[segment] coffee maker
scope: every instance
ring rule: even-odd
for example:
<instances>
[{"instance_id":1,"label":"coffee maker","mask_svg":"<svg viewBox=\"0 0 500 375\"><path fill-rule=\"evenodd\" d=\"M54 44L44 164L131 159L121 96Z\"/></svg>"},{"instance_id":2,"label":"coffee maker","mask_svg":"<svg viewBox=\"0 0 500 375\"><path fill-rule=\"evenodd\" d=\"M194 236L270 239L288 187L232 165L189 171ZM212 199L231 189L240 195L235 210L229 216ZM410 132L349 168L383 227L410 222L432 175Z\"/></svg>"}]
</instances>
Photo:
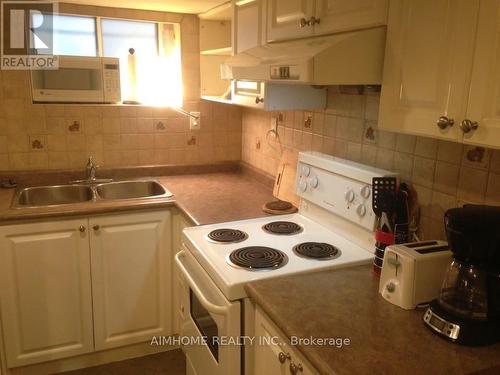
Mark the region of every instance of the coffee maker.
<instances>
[{"instance_id":1,"label":"coffee maker","mask_svg":"<svg viewBox=\"0 0 500 375\"><path fill-rule=\"evenodd\" d=\"M426 326L439 335L455 343L473 346L487 345L500 341L500 207L473 205L466 205L461 208L456 208L448 210L445 215L445 227L449 245L453 255L452 261L449 266L438 298L432 302L423 317Z\"/></svg>"}]
</instances>

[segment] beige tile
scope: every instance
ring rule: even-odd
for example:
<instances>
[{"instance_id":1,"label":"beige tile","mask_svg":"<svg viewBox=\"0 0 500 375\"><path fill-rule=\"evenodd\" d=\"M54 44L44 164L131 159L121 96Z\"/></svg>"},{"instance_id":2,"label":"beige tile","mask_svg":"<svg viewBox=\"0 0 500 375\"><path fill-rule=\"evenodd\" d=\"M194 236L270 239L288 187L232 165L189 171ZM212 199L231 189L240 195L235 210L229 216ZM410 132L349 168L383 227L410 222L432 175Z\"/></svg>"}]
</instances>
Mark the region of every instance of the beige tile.
<instances>
[{"instance_id":1,"label":"beige tile","mask_svg":"<svg viewBox=\"0 0 500 375\"><path fill-rule=\"evenodd\" d=\"M126 166L135 166L139 165L139 154L138 150L130 150L126 151L121 151L121 165Z\"/></svg>"},{"instance_id":2,"label":"beige tile","mask_svg":"<svg viewBox=\"0 0 500 375\"><path fill-rule=\"evenodd\" d=\"M396 151L413 154L415 150L416 141L416 137L412 135L401 134L397 134L396 143Z\"/></svg>"},{"instance_id":3,"label":"beige tile","mask_svg":"<svg viewBox=\"0 0 500 375\"><path fill-rule=\"evenodd\" d=\"M0 138L0 153L7 153L8 151L8 145L7 136L3 135L1 135Z\"/></svg>"},{"instance_id":4,"label":"beige tile","mask_svg":"<svg viewBox=\"0 0 500 375\"><path fill-rule=\"evenodd\" d=\"M374 95L366 95L365 106L365 119L374 121L378 121L379 109L380 99L380 95L376 94L372 94Z\"/></svg>"},{"instance_id":5,"label":"beige tile","mask_svg":"<svg viewBox=\"0 0 500 375\"><path fill-rule=\"evenodd\" d=\"M70 167L69 159L68 157L68 153L66 152L53 152L49 151L48 154L48 165L49 169L65 169Z\"/></svg>"},{"instance_id":6,"label":"beige tile","mask_svg":"<svg viewBox=\"0 0 500 375\"><path fill-rule=\"evenodd\" d=\"M155 163L155 152L152 148L147 150L139 150L139 164L142 165L154 165Z\"/></svg>"},{"instance_id":7,"label":"beige tile","mask_svg":"<svg viewBox=\"0 0 500 375\"><path fill-rule=\"evenodd\" d=\"M85 129L85 133L91 135L103 134L103 126L102 119L98 117L87 117L84 119Z\"/></svg>"},{"instance_id":8,"label":"beige tile","mask_svg":"<svg viewBox=\"0 0 500 375\"><path fill-rule=\"evenodd\" d=\"M102 151L103 149L103 136L101 135L87 135L86 138L86 150L91 151Z\"/></svg>"},{"instance_id":9,"label":"beige tile","mask_svg":"<svg viewBox=\"0 0 500 375\"><path fill-rule=\"evenodd\" d=\"M376 166L379 168L385 169L391 171L393 170L394 166L394 151L390 150L384 149L379 148L377 153L376 162Z\"/></svg>"},{"instance_id":10,"label":"beige tile","mask_svg":"<svg viewBox=\"0 0 500 375\"><path fill-rule=\"evenodd\" d=\"M452 195L456 195L459 175L460 171L460 167L457 165L439 161L436 163L436 167L434 183L434 189L439 192L448 194Z\"/></svg>"},{"instance_id":11,"label":"beige tile","mask_svg":"<svg viewBox=\"0 0 500 375\"><path fill-rule=\"evenodd\" d=\"M58 135L62 134L66 134L65 119L62 117L48 117L46 120L46 128L47 134Z\"/></svg>"},{"instance_id":12,"label":"beige tile","mask_svg":"<svg viewBox=\"0 0 500 375\"><path fill-rule=\"evenodd\" d=\"M120 166L123 165L122 162L122 156L120 151L104 151L104 163L106 167Z\"/></svg>"},{"instance_id":13,"label":"beige tile","mask_svg":"<svg viewBox=\"0 0 500 375\"><path fill-rule=\"evenodd\" d=\"M9 155L7 154L0 154L0 171L6 171L10 169L9 160Z\"/></svg>"},{"instance_id":14,"label":"beige tile","mask_svg":"<svg viewBox=\"0 0 500 375\"><path fill-rule=\"evenodd\" d=\"M103 135L103 149L107 151L114 151L121 150L121 135L119 134L107 134Z\"/></svg>"},{"instance_id":15,"label":"beige tile","mask_svg":"<svg viewBox=\"0 0 500 375\"><path fill-rule=\"evenodd\" d=\"M344 140L340 139L335 139L334 146L334 150L333 155L337 157L344 158L348 157L347 156L347 154L348 142Z\"/></svg>"},{"instance_id":16,"label":"beige tile","mask_svg":"<svg viewBox=\"0 0 500 375\"><path fill-rule=\"evenodd\" d=\"M429 188L414 183L414 188L417 194L417 199L421 212L421 216L428 217L432 217L432 190Z\"/></svg>"},{"instance_id":17,"label":"beige tile","mask_svg":"<svg viewBox=\"0 0 500 375\"><path fill-rule=\"evenodd\" d=\"M328 137L334 137L336 133L336 127L337 117L333 115L327 114L325 114L324 119L323 135L324 135Z\"/></svg>"},{"instance_id":18,"label":"beige tile","mask_svg":"<svg viewBox=\"0 0 500 375\"><path fill-rule=\"evenodd\" d=\"M438 146L438 151L437 156L438 160L443 161L450 163L459 164L461 163L463 146L461 143L445 141L439 141Z\"/></svg>"},{"instance_id":19,"label":"beige tile","mask_svg":"<svg viewBox=\"0 0 500 375\"><path fill-rule=\"evenodd\" d=\"M376 145L378 141L378 131L375 123L367 121L366 121L364 125L363 134L363 140L362 140L364 144L371 144Z\"/></svg>"},{"instance_id":20,"label":"beige tile","mask_svg":"<svg viewBox=\"0 0 500 375\"><path fill-rule=\"evenodd\" d=\"M8 143L7 148L9 152L10 153L27 152L29 148L29 140L27 135L11 135L7 136L7 138Z\"/></svg>"},{"instance_id":21,"label":"beige tile","mask_svg":"<svg viewBox=\"0 0 500 375\"><path fill-rule=\"evenodd\" d=\"M322 135L324 134L325 114L322 112L314 112L313 118L312 131L315 135Z\"/></svg>"},{"instance_id":22,"label":"beige tile","mask_svg":"<svg viewBox=\"0 0 500 375\"><path fill-rule=\"evenodd\" d=\"M153 119L151 118L138 118L137 121L137 131L140 133L153 133Z\"/></svg>"},{"instance_id":23,"label":"beige tile","mask_svg":"<svg viewBox=\"0 0 500 375\"><path fill-rule=\"evenodd\" d=\"M487 170L488 169L491 156L491 151L483 147L474 146L470 146L466 145L464 148L462 159L462 165L469 167Z\"/></svg>"},{"instance_id":24,"label":"beige tile","mask_svg":"<svg viewBox=\"0 0 500 375\"><path fill-rule=\"evenodd\" d=\"M137 134L122 134L121 137L121 147L123 151L137 149L139 148L139 138Z\"/></svg>"},{"instance_id":25,"label":"beige tile","mask_svg":"<svg viewBox=\"0 0 500 375\"><path fill-rule=\"evenodd\" d=\"M363 120L359 119L343 117L338 117L336 127L336 137L349 141L361 143L363 136L364 123Z\"/></svg>"},{"instance_id":26,"label":"beige tile","mask_svg":"<svg viewBox=\"0 0 500 375\"><path fill-rule=\"evenodd\" d=\"M486 204L495 205L500 205L500 174L494 173L490 173L489 175L487 188L486 195Z\"/></svg>"},{"instance_id":27,"label":"beige tile","mask_svg":"<svg viewBox=\"0 0 500 375\"><path fill-rule=\"evenodd\" d=\"M408 181L410 181L413 168L414 156L410 154L399 152L395 152L394 155L394 169L393 167L394 172L398 173L401 179Z\"/></svg>"},{"instance_id":28,"label":"beige tile","mask_svg":"<svg viewBox=\"0 0 500 375\"><path fill-rule=\"evenodd\" d=\"M123 133L137 133L137 118L123 117L120 121L120 132Z\"/></svg>"},{"instance_id":29,"label":"beige tile","mask_svg":"<svg viewBox=\"0 0 500 375\"><path fill-rule=\"evenodd\" d=\"M363 144L362 149L361 161L366 164L371 165L375 165L377 157L377 147L372 145Z\"/></svg>"},{"instance_id":30,"label":"beige tile","mask_svg":"<svg viewBox=\"0 0 500 375\"><path fill-rule=\"evenodd\" d=\"M103 117L102 122L102 130L103 134L119 134L121 130L120 118L116 117Z\"/></svg>"},{"instance_id":31,"label":"beige tile","mask_svg":"<svg viewBox=\"0 0 500 375\"><path fill-rule=\"evenodd\" d=\"M432 198L431 217L437 220L444 221L444 215L447 210L452 208L457 207L457 200L455 195L450 195L435 191L432 194Z\"/></svg>"},{"instance_id":32,"label":"beige tile","mask_svg":"<svg viewBox=\"0 0 500 375\"><path fill-rule=\"evenodd\" d=\"M414 162L414 166L412 176L412 181L416 184L418 184L428 188L432 188L433 184L436 161L419 157L415 157Z\"/></svg>"},{"instance_id":33,"label":"beige tile","mask_svg":"<svg viewBox=\"0 0 500 375\"><path fill-rule=\"evenodd\" d=\"M391 150L394 150L396 145L396 134L391 132L379 131L378 132L378 147Z\"/></svg>"},{"instance_id":34,"label":"beige tile","mask_svg":"<svg viewBox=\"0 0 500 375\"><path fill-rule=\"evenodd\" d=\"M500 150L492 150L491 162L490 166L490 170L493 172L500 173Z\"/></svg>"},{"instance_id":35,"label":"beige tile","mask_svg":"<svg viewBox=\"0 0 500 375\"><path fill-rule=\"evenodd\" d=\"M347 145L346 158L353 161L360 162L361 160L362 149L362 145L360 143L348 142Z\"/></svg>"},{"instance_id":36,"label":"beige tile","mask_svg":"<svg viewBox=\"0 0 500 375\"><path fill-rule=\"evenodd\" d=\"M47 152L33 152L28 154L29 162L28 167L29 165L29 169L37 170L40 169L48 169L48 156Z\"/></svg>"},{"instance_id":37,"label":"beige tile","mask_svg":"<svg viewBox=\"0 0 500 375\"><path fill-rule=\"evenodd\" d=\"M434 139L421 137L417 137L415 151L415 155L431 159L436 159L438 146L438 141Z\"/></svg>"},{"instance_id":38,"label":"beige tile","mask_svg":"<svg viewBox=\"0 0 500 375\"><path fill-rule=\"evenodd\" d=\"M28 153L10 153L9 156L9 169L14 170L25 170L29 169L29 157Z\"/></svg>"},{"instance_id":39,"label":"beige tile","mask_svg":"<svg viewBox=\"0 0 500 375\"><path fill-rule=\"evenodd\" d=\"M322 152L330 155L334 155L335 143L335 142L334 138L326 137L324 137L323 140L323 145Z\"/></svg>"},{"instance_id":40,"label":"beige tile","mask_svg":"<svg viewBox=\"0 0 500 375\"><path fill-rule=\"evenodd\" d=\"M462 167L460 172L458 188L458 192L457 195L459 199L467 201L480 203L484 201L487 183L488 174L486 171L467 167Z\"/></svg>"},{"instance_id":41,"label":"beige tile","mask_svg":"<svg viewBox=\"0 0 500 375\"><path fill-rule=\"evenodd\" d=\"M73 151L81 151L85 150L86 146L86 140L84 135L82 134L68 134L66 139L67 145L68 150Z\"/></svg>"},{"instance_id":42,"label":"beige tile","mask_svg":"<svg viewBox=\"0 0 500 375\"><path fill-rule=\"evenodd\" d=\"M48 150L51 151L66 151L67 149L67 145L66 141L67 139L66 135L62 135L58 134L60 135L49 135L47 136L47 140ZM49 157L49 162L50 160L50 155Z\"/></svg>"},{"instance_id":43,"label":"beige tile","mask_svg":"<svg viewBox=\"0 0 500 375\"><path fill-rule=\"evenodd\" d=\"M29 135L29 142L28 146L30 151L33 152L47 151L47 136L45 135L39 134L37 135Z\"/></svg>"}]
</instances>

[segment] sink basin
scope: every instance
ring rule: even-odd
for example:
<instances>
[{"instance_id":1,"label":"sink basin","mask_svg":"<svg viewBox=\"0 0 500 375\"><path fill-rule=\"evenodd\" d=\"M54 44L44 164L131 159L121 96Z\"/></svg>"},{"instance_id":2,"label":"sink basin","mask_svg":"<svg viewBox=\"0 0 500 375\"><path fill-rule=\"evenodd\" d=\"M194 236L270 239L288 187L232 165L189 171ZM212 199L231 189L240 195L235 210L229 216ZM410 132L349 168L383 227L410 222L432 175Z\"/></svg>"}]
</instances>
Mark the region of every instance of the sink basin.
<instances>
[{"instance_id":1,"label":"sink basin","mask_svg":"<svg viewBox=\"0 0 500 375\"><path fill-rule=\"evenodd\" d=\"M173 195L155 180L141 180L139 181L125 181L108 183L97 185L96 188L99 197L103 199L135 199L140 198L163 197L169 197Z\"/></svg>"},{"instance_id":2,"label":"sink basin","mask_svg":"<svg viewBox=\"0 0 500 375\"><path fill-rule=\"evenodd\" d=\"M93 198L93 192L91 188L87 186L77 185L59 185L57 186L52 186L32 187L21 189L16 196L14 202L14 206L21 207L29 207L46 206L67 204L91 201Z\"/></svg>"}]
</instances>

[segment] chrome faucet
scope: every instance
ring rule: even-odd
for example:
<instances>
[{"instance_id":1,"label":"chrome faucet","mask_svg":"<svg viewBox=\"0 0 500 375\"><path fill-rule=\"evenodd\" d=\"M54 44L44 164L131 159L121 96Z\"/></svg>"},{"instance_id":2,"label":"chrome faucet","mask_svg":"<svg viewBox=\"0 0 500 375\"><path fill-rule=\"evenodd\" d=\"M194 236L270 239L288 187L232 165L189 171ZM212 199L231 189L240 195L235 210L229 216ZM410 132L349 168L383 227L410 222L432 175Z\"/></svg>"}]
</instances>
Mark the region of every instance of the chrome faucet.
<instances>
[{"instance_id":1,"label":"chrome faucet","mask_svg":"<svg viewBox=\"0 0 500 375\"><path fill-rule=\"evenodd\" d=\"M88 159L86 167L86 180L90 182L95 181L96 179L96 171L99 166L95 164L92 156L91 155Z\"/></svg>"}]
</instances>

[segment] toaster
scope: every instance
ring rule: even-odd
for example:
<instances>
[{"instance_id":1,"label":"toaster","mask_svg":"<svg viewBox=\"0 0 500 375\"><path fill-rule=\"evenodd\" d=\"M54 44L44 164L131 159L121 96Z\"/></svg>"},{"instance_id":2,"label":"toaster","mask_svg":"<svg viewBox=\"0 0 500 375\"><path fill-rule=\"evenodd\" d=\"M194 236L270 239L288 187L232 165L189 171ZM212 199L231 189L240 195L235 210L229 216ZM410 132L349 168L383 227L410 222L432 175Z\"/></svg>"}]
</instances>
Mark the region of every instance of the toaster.
<instances>
[{"instance_id":1,"label":"toaster","mask_svg":"<svg viewBox=\"0 0 500 375\"><path fill-rule=\"evenodd\" d=\"M439 296L446 271L452 260L452 254L447 243L443 241L428 241L394 245L386 248L380 277L379 292L384 299L404 309L413 309L420 305L428 303Z\"/></svg>"}]
</instances>

